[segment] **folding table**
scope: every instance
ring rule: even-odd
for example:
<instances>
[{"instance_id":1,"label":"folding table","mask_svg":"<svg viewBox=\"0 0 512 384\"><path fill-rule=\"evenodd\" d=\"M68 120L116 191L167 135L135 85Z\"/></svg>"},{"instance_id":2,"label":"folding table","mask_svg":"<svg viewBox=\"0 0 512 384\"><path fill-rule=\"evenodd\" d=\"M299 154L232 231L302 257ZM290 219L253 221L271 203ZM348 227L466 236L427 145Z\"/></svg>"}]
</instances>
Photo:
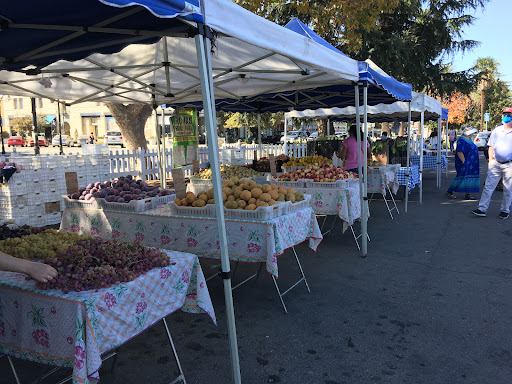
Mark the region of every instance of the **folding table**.
<instances>
[{"instance_id":1,"label":"folding table","mask_svg":"<svg viewBox=\"0 0 512 384\"><path fill-rule=\"evenodd\" d=\"M192 252L201 258L220 259L220 247L215 217L186 217L172 215L168 204L155 209L143 212L119 212L96 209L76 209L66 208L63 213L60 230L96 235L106 239L117 239L128 242L138 242L145 245L185 252ZM293 247L307 240L311 249L315 251L323 238L313 211L309 206L294 212L263 221L226 219L226 227L230 259L235 262L265 263L267 271L272 277L285 312L287 309L282 298L289 290L282 292L277 283L278 273L278 256L283 254L286 249L292 248L302 277L294 286L303 280L309 292L309 288L298 257Z\"/></svg>"},{"instance_id":2,"label":"folding table","mask_svg":"<svg viewBox=\"0 0 512 384\"><path fill-rule=\"evenodd\" d=\"M52 366L73 368L72 377L63 381L95 383L99 381L99 371L105 354L112 351L161 320L164 324L180 374L174 382L185 380L165 317L179 309L193 313L207 313L216 324L216 319L204 277L196 254L166 251L172 261L170 266L154 269L132 281L107 288L65 294L59 290L42 290L36 287L34 280L26 280L24 274L0 271L0 297L3 309L0 313L0 353L7 355L17 384L20 384L11 356Z\"/></svg>"}]
</instances>

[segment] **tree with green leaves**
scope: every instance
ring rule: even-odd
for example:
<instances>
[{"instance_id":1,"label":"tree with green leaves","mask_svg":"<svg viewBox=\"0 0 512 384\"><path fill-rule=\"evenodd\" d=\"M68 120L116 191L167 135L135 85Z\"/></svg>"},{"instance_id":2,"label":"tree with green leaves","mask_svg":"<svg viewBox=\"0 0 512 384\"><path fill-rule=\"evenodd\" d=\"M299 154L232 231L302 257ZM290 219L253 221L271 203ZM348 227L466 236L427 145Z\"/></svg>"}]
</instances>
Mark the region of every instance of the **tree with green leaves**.
<instances>
[{"instance_id":1,"label":"tree with green leaves","mask_svg":"<svg viewBox=\"0 0 512 384\"><path fill-rule=\"evenodd\" d=\"M11 129L12 131L16 131L18 134L22 134L31 135L33 131L33 123L32 116L28 115L27 116L15 117L10 121ZM43 133L44 133L46 129L50 128L50 124L47 120L46 115L42 114L43 115L37 115L37 131Z\"/></svg>"},{"instance_id":2,"label":"tree with green leaves","mask_svg":"<svg viewBox=\"0 0 512 384\"><path fill-rule=\"evenodd\" d=\"M296 17L305 23L311 25L316 33L338 48L343 46L351 52L357 51L361 46L364 31L374 31L380 28L379 19L382 12L391 13L401 0L296 0L292 1L270 0L232 0L237 4L259 15L280 25L285 25L291 18Z\"/></svg>"},{"instance_id":3,"label":"tree with green leaves","mask_svg":"<svg viewBox=\"0 0 512 384\"><path fill-rule=\"evenodd\" d=\"M464 29L475 21L471 13L484 6L490 0L401 0L393 12L382 12L379 21L380 28L376 30L363 30L363 47L357 52L356 57L361 60L369 58L375 62L384 70L400 80L412 84L414 89L434 95L444 96L458 90L468 94L477 84L480 76L473 69L457 72L451 71L450 55L457 52L464 52L475 47L479 42L462 38Z\"/></svg>"}]
</instances>

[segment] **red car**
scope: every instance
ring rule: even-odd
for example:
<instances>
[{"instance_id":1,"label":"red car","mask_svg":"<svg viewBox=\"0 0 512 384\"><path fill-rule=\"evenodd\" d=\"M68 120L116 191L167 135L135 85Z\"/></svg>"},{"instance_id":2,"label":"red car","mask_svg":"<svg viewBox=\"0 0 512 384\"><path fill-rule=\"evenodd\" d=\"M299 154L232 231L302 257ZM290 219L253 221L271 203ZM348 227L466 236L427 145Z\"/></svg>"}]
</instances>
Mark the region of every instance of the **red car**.
<instances>
[{"instance_id":1,"label":"red car","mask_svg":"<svg viewBox=\"0 0 512 384\"><path fill-rule=\"evenodd\" d=\"M49 145L47 141L44 136L39 136L38 139L39 145L40 147L45 146L43 147L48 147ZM34 147L35 143L35 142L34 138L31 138L29 142L30 147Z\"/></svg>"},{"instance_id":2,"label":"red car","mask_svg":"<svg viewBox=\"0 0 512 384\"><path fill-rule=\"evenodd\" d=\"M21 136L12 136L8 138L7 143L8 147L15 146L22 146L22 147L26 146L26 140Z\"/></svg>"}]
</instances>

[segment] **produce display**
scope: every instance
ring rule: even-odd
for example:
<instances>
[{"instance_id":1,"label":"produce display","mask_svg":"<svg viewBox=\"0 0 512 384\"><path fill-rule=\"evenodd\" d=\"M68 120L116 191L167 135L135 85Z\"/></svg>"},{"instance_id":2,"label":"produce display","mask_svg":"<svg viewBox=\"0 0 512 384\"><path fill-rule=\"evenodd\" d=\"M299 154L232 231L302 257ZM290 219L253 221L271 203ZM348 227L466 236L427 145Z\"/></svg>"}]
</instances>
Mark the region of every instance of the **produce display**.
<instances>
[{"instance_id":1,"label":"produce display","mask_svg":"<svg viewBox=\"0 0 512 384\"><path fill-rule=\"evenodd\" d=\"M0 225L0 241L11 238L15 238L24 236L32 234L36 234L42 232L45 228L33 227L26 225L19 227L13 227L7 224Z\"/></svg>"},{"instance_id":2,"label":"produce display","mask_svg":"<svg viewBox=\"0 0 512 384\"><path fill-rule=\"evenodd\" d=\"M223 200L224 206L229 209L237 209L254 210L261 206L266 207L273 206L280 202L289 201L293 203L304 200L304 193L298 192L291 188L287 189L273 184L265 184L261 185L252 180L244 180L234 177L224 183L222 190ZM203 207L208 204L215 204L213 189L196 194L187 191L186 197L182 199L175 199L174 203L179 206Z\"/></svg>"},{"instance_id":3,"label":"produce display","mask_svg":"<svg viewBox=\"0 0 512 384\"><path fill-rule=\"evenodd\" d=\"M310 179L316 182L334 182L338 180L342 180L352 178L359 178L356 173L344 171L342 167L335 167L329 164L323 164L311 166L281 175L278 179L280 181L296 181L302 179Z\"/></svg>"},{"instance_id":4,"label":"produce display","mask_svg":"<svg viewBox=\"0 0 512 384\"><path fill-rule=\"evenodd\" d=\"M262 172L270 172L270 162L269 158L265 157L261 157L258 161L254 161L252 165L252 168L257 171ZM283 164L284 163L288 162L290 158L287 155L281 154L275 157L276 163L276 171L278 172L282 172L281 168Z\"/></svg>"},{"instance_id":5,"label":"produce display","mask_svg":"<svg viewBox=\"0 0 512 384\"><path fill-rule=\"evenodd\" d=\"M73 245L59 251L53 256L45 259L44 263L53 266L58 272L58 276L54 281L45 283L37 282L37 287L41 289L59 289L66 293L73 291L79 292L87 290L105 288L125 282L129 282L151 270L158 267L164 267L170 265L170 260L166 253L154 248L147 248L139 244L124 243L117 241L110 241L97 238L80 239Z\"/></svg>"},{"instance_id":6,"label":"produce display","mask_svg":"<svg viewBox=\"0 0 512 384\"><path fill-rule=\"evenodd\" d=\"M295 157L289 158L291 159L282 165L284 166L301 166L318 165L323 163L326 164L332 164L332 160L323 156L319 155L315 155L313 156L308 156L300 158L293 158Z\"/></svg>"},{"instance_id":7,"label":"produce display","mask_svg":"<svg viewBox=\"0 0 512 384\"><path fill-rule=\"evenodd\" d=\"M26 259L42 259L55 256L58 251L64 250L73 245L82 239L87 239L91 237L84 235L79 235L75 233L68 233L60 232L54 229L49 229L36 234L31 234L20 237L8 238L4 240L0 241L0 251L15 257Z\"/></svg>"},{"instance_id":8,"label":"produce display","mask_svg":"<svg viewBox=\"0 0 512 384\"><path fill-rule=\"evenodd\" d=\"M78 200L89 200L93 198L104 198L106 202L128 203L133 200L139 200L159 196L166 196L171 194L171 191L154 186L150 186L145 182L141 180L136 180L130 175L125 176L121 176L117 179L113 179L109 181L91 183L85 188L80 188L78 193L74 193L67 196L71 199Z\"/></svg>"},{"instance_id":9,"label":"produce display","mask_svg":"<svg viewBox=\"0 0 512 384\"><path fill-rule=\"evenodd\" d=\"M243 178L249 178L259 176L263 176L264 174L260 172L257 172L253 169L241 166L231 165L226 165L224 164L220 166L221 172L221 177L224 181L230 179L234 177ZM203 179L212 179L211 169L208 168L198 173L194 173L193 177Z\"/></svg>"}]
</instances>

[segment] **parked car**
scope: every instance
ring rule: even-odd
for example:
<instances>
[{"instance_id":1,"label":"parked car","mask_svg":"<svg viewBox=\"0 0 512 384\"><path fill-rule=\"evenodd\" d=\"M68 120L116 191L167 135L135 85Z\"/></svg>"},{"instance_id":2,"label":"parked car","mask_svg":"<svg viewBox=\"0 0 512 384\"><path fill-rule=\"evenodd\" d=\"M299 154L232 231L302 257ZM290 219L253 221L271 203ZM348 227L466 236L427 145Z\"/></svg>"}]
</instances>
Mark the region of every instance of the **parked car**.
<instances>
[{"instance_id":1,"label":"parked car","mask_svg":"<svg viewBox=\"0 0 512 384\"><path fill-rule=\"evenodd\" d=\"M308 132L304 131L292 131L288 133L287 133L286 137L288 142L292 142L301 140L306 139L309 137ZM280 140L280 141L284 143L285 139L285 136L283 135Z\"/></svg>"},{"instance_id":2,"label":"parked car","mask_svg":"<svg viewBox=\"0 0 512 384\"><path fill-rule=\"evenodd\" d=\"M484 131L478 133L474 140L474 144L478 147L479 150L484 150L485 146L486 146L491 133L490 131Z\"/></svg>"},{"instance_id":3,"label":"parked car","mask_svg":"<svg viewBox=\"0 0 512 384\"><path fill-rule=\"evenodd\" d=\"M110 145L120 145L123 149L124 147L124 141L122 135L120 131L107 131L104 137L104 143Z\"/></svg>"},{"instance_id":4,"label":"parked car","mask_svg":"<svg viewBox=\"0 0 512 384\"><path fill-rule=\"evenodd\" d=\"M76 139L75 143L77 146L81 146L87 144L88 140L88 136L86 135L82 135Z\"/></svg>"},{"instance_id":5,"label":"parked car","mask_svg":"<svg viewBox=\"0 0 512 384\"><path fill-rule=\"evenodd\" d=\"M347 137L349 135L345 132L336 132L335 135L337 138L343 139Z\"/></svg>"},{"instance_id":6,"label":"parked car","mask_svg":"<svg viewBox=\"0 0 512 384\"><path fill-rule=\"evenodd\" d=\"M62 135L62 145L64 146L71 147L73 144L73 140L67 135ZM52 145L53 147L60 146L60 137L61 136L57 135L53 137L52 141Z\"/></svg>"},{"instance_id":7,"label":"parked car","mask_svg":"<svg viewBox=\"0 0 512 384\"><path fill-rule=\"evenodd\" d=\"M18 146L25 147L26 145L26 140L21 136L12 136L7 139L7 143L8 147L14 146Z\"/></svg>"},{"instance_id":8,"label":"parked car","mask_svg":"<svg viewBox=\"0 0 512 384\"><path fill-rule=\"evenodd\" d=\"M38 139L39 147L47 147L49 146L48 142L44 136L38 136ZM29 142L29 146L32 147L36 146L35 145L35 141L34 138L31 138Z\"/></svg>"}]
</instances>

